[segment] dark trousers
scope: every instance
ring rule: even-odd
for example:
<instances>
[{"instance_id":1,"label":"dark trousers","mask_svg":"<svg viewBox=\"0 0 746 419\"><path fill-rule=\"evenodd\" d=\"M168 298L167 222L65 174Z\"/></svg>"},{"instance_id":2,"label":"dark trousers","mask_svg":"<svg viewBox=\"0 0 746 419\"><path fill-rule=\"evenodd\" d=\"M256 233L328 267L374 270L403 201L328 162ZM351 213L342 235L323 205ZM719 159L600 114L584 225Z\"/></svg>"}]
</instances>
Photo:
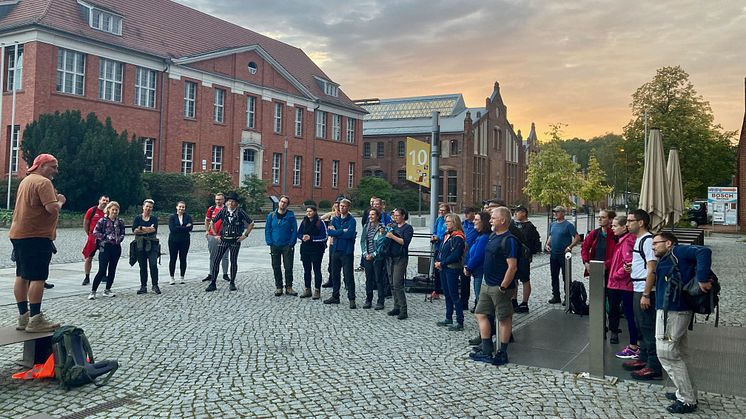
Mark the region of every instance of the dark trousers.
<instances>
[{"instance_id":1,"label":"dark trousers","mask_svg":"<svg viewBox=\"0 0 746 419\"><path fill-rule=\"evenodd\" d=\"M441 294L444 292L443 281L444 283L444 278L442 278L442 274L440 270L436 269L433 269L433 277L434 291L439 294Z\"/></svg>"},{"instance_id":2,"label":"dark trousers","mask_svg":"<svg viewBox=\"0 0 746 419\"><path fill-rule=\"evenodd\" d=\"M169 238L168 242L170 259L169 260L169 275L174 278L177 256L179 260L180 276L184 278L187 265L187 255L190 245L190 240L188 236L185 238Z\"/></svg>"},{"instance_id":3,"label":"dark trousers","mask_svg":"<svg viewBox=\"0 0 746 419\"><path fill-rule=\"evenodd\" d=\"M148 267L150 271L151 281L153 286L158 286L158 270L157 261L159 256L158 245L153 243L149 252L143 250L138 253L137 258L139 268L141 287L147 287L148 271Z\"/></svg>"},{"instance_id":4,"label":"dark trousers","mask_svg":"<svg viewBox=\"0 0 746 419\"><path fill-rule=\"evenodd\" d=\"M471 285L471 276L464 275L463 270L460 270L459 275L459 284L460 298L461 304L463 309L468 309L469 305Z\"/></svg>"},{"instance_id":5,"label":"dark trousers","mask_svg":"<svg viewBox=\"0 0 746 419\"><path fill-rule=\"evenodd\" d=\"M443 281L443 289L445 297L446 309L445 318L452 321L454 310L456 314L456 320L458 324L463 325L464 321L463 308L459 292L459 270L444 267L441 272L441 277Z\"/></svg>"},{"instance_id":6,"label":"dark trousers","mask_svg":"<svg viewBox=\"0 0 746 419\"><path fill-rule=\"evenodd\" d=\"M106 243L104 249L99 251L99 268L92 285L92 291L95 292L104 278L106 278L106 284L105 289L110 290L113 282L118 262L121 255L121 245L116 244Z\"/></svg>"},{"instance_id":7,"label":"dark trousers","mask_svg":"<svg viewBox=\"0 0 746 419\"><path fill-rule=\"evenodd\" d=\"M285 274L285 287L292 287L293 281L294 246L270 246L271 262L274 275L275 283L276 288L283 288L283 267Z\"/></svg>"},{"instance_id":8,"label":"dark trousers","mask_svg":"<svg viewBox=\"0 0 746 419\"><path fill-rule=\"evenodd\" d=\"M384 283L387 279L385 276L385 258L376 258L378 259L364 260L365 275L366 279L365 285L366 293L366 302L372 302L373 298L373 291L376 290L378 295L377 303L382 304L385 302L385 290Z\"/></svg>"},{"instance_id":9,"label":"dark trousers","mask_svg":"<svg viewBox=\"0 0 746 419\"><path fill-rule=\"evenodd\" d=\"M641 292L634 292L633 299L634 317L639 337L639 343L640 351L639 360L646 362L648 368L650 368L657 373L662 373L662 367L658 359L655 344L655 326L656 322L655 297L655 291L650 293L651 308L643 311L640 306Z\"/></svg>"},{"instance_id":10,"label":"dark trousers","mask_svg":"<svg viewBox=\"0 0 746 419\"><path fill-rule=\"evenodd\" d=\"M399 309L402 313L407 313L407 305L406 296L404 290L404 277L405 277L408 264L408 257L402 256L386 258L386 265L394 302L394 309Z\"/></svg>"},{"instance_id":11,"label":"dark trousers","mask_svg":"<svg viewBox=\"0 0 746 419\"><path fill-rule=\"evenodd\" d=\"M319 254L310 256L301 257L304 269L304 282L305 288L311 288L312 274L312 270L315 278L314 288L319 289L321 288L322 279L321 270L321 265L323 257L323 253Z\"/></svg>"},{"instance_id":12,"label":"dark trousers","mask_svg":"<svg viewBox=\"0 0 746 419\"><path fill-rule=\"evenodd\" d=\"M635 323L633 304L633 292L615 289L607 289L607 294L609 305L609 313L608 318L609 330L615 333L620 333L619 325L621 314L621 308L623 308L628 328L630 344L636 345L638 341L637 329Z\"/></svg>"},{"instance_id":13,"label":"dark trousers","mask_svg":"<svg viewBox=\"0 0 746 419\"><path fill-rule=\"evenodd\" d=\"M563 277L563 284L564 286L565 263L565 259L563 254L555 254L551 253L550 256L550 267L551 279L552 291L553 297L560 297L560 290L559 286L560 280L560 271Z\"/></svg>"},{"instance_id":14,"label":"dark trousers","mask_svg":"<svg viewBox=\"0 0 746 419\"><path fill-rule=\"evenodd\" d=\"M343 270L344 278L344 282L347 289L347 293L348 299L353 300L355 299L355 284L353 262L354 254L345 254L341 252L335 252L331 255L332 261L332 297L339 298L341 285L341 277L340 275Z\"/></svg>"},{"instance_id":15,"label":"dark trousers","mask_svg":"<svg viewBox=\"0 0 746 419\"><path fill-rule=\"evenodd\" d=\"M216 280L219 270L221 260L227 252L229 252L230 268L230 278L231 282L235 282L237 271L237 259L241 244L237 239L229 240L221 239L215 252L211 257L210 266L210 271L213 284Z\"/></svg>"}]
</instances>

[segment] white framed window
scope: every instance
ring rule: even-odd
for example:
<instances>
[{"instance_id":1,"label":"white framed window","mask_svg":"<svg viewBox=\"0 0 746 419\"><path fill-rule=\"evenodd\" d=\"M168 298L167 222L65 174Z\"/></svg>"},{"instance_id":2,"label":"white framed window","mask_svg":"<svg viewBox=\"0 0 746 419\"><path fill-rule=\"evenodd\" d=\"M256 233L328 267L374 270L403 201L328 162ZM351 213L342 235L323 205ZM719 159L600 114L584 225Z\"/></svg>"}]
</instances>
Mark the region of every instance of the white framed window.
<instances>
[{"instance_id":1,"label":"white framed window","mask_svg":"<svg viewBox=\"0 0 746 419\"><path fill-rule=\"evenodd\" d=\"M326 111L316 111L316 138L326 138Z\"/></svg>"},{"instance_id":2,"label":"white framed window","mask_svg":"<svg viewBox=\"0 0 746 419\"><path fill-rule=\"evenodd\" d=\"M100 59L99 78L99 99L109 101L122 102L122 87L123 63L107 59L102 58Z\"/></svg>"},{"instance_id":3,"label":"white framed window","mask_svg":"<svg viewBox=\"0 0 746 419\"><path fill-rule=\"evenodd\" d=\"M143 147L143 151L145 159L145 162L143 170L145 172L153 172L153 166L154 144L154 138L141 138L140 140Z\"/></svg>"},{"instance_id":4,"label":"white framed window","mask_svg":"<svg viewBox=\"0 0 746 419\"><path fill-rule=\"evenodd\" d=\"M17 173L18 171L19 142L20 129L20 125L13 126L13 130L11 138L11 169L10 167L12 173Z\"/></svg>"},{"instance_id":5,"label":"white framed window","mask_svg":"<svg viewBox=\"0 0 746 419\"><path fill-rule=\"evenodd\" d=\"M56 79L56 91L71 94L80 95L84 95L85 73L85 58L84 53L58 48L58 57Z\"/></svg>"},{"instance_id":6,"label":"white framed window","mask_svg":"<svg viewBox=\"0 0 746 419\"><path fill-rule=\"evenodd\" d=\"M224 121L225 93L225 89L216 88L214 95L214 122L221 123L225 122Z\"/></svg>"},{"instance_id":7,"label":"white framed window","mask_svg":"<svg viewBox=\"0 0 746 419\"><path fill-rule=\"evenodd\" d=\"M194 143L184 142L182 145L182 149L181 172L184 174L189 174L193 172L194 150Z\"/></svg>"},{"instance_id":8,"label":"white framed window","mask_svg":"<svg viewBox=\"0 0 746 419\"><path fill-rule=\"evenodd\" d=\"M135 82L135 105L145 107L154 108L156 104L155 98L156 88L156 72L153 70L141 67L136 67Z\"/></svg>"},{"instance_id":9,"label":"white framed window","mask_svg":"<svg viewBox=\"0 0 746 419\"><path fill-rule=\"evenodd\" d=\"M314 161L314 187L320 187L321 185L322 171L322 160L318 158L317 157Z\"/></svg>"},{"instance_id":10,"label":"white framed window","mask_svg":"<svg viewBox=\"0 0 746 419\"><path fill-rule=\"evenodd\" d=\"M341 116L339 115L333 114L332 117L332 139L335 141L340 141L341 137Z\"/></svg>"},{"instance_id":11,"label":"white framed window","mask_svg":"<svg viewBox=\"0 0 746 419\"><path fill-rule=\"evenodd\" d=\"M348 189L350 189L354 187L355 166L355 162L350 162L348 165L348 180L347 185Z\"/></svg>"},{"instance_id":12,"label":"white framed window","mask_svg":"<svg viewBox=\"0 0 746 419\"><path fill-rule=\"evenodd\" d=\"M246 119L246 127L251 129L255 129L255 124L256 102L256 97L252 96L247 96Z\"/></svg>"},{"instance_id":13,"label":"white framed window","mask_svg":"<svg viewBox=\"0 0 746 419\"><path fill-rule=\"evenodd\" d=\"M220 146L212 145L212 150L211 171L222 171L223 157L224 146Z\"/></svg>"},{"instance_id":14,"label":"white framed window","mask_svg":"<svg viewBox=\"0 0 746 419\"><path fill-rule=\"evenodd\" d=\"M301 137L303 132L303 117L304 109L302 108L295 108L295 126L294 135L297 137Z\"/></svg>"},{"instance_id":15,"label":"white framed window","mask_svg":"<svg viewBox=\"0 0 746 419\"><path fill-rule=\"evenodd\" d=\"M194 119L196 116L196 107L197 85L195 82L185 81L184 90L184 117Z\"/></svg>"},{"instance_id":16,"label":"white framed window","mask_svg":"<svg viewBox=\"0 0 746 419\"><path fill-rule=\"evenodd\" d=\"M355 130L356 120L348 117L347 120L346 135L347 133L346 138L348 143L355 143Z\"/></svg>"},{"instance_id":17,"label":"white framed window","mask_svg":"<svg viewBox=\"0 0 746 419\"><path fill-rule=\"evenodd\" d=\"M281 103L275 103L274 106L274 132L277 133L281 133L282 131L283 108L283 104Z\"/></svg>"},{"instance_id":18,"label":"white framed window","mask_svg":"<svg viewBox=\"0 0 746 419\"><path fill-rule=\"evenodd\" d=\"M272 181L273 185L280 185L280 174L282 158L282 153L273 153L272 170Z\"/></svg>"},{"instance_id":19,"label":"white framed window","mask_svg":"<svg viewBox=\"0 0 746 419\"><path fill-rule=\"evenodd\" d=\"M22 90L23 51L23 45L18 45L16 50L16 45L6 47L5 51L7 66L7 76L5 80L5 91ZM16 58L16 53L17 55L17 61Z\"/></svg>"},{"instance_id":20,"label":"white framed window","mask_svg":"<svg viewBox=\"0 0 746 419\"><path fill-rule=\"evenodd\" d=\"M122 26L123 20L122 16L95 7L80 0L77 3L84 7L87 12L89 26L94 29L120 36L122 35Z\"/></svg>"},{"instance_id":21,"label":"white framed window","mask_svg":"<svg viewBox=\"0 0 746 419\"><path fill-rule=\"evenodd\" d=\"M293 180L293 186L300 186L301 184L302 157L303 156L294 156Z\"/></svg>"},{"instance_id":22,"label":"white framed window","mask_svg":"<svg viewBox=\"0 0 746 419\"><path fill-rule=\"evenodd\" d=\"M333 160L332 163L332 174L331 178L332 188L336 188L338 187L339 167L339 161L337 160Z\"/></svg>"}]
</instances>

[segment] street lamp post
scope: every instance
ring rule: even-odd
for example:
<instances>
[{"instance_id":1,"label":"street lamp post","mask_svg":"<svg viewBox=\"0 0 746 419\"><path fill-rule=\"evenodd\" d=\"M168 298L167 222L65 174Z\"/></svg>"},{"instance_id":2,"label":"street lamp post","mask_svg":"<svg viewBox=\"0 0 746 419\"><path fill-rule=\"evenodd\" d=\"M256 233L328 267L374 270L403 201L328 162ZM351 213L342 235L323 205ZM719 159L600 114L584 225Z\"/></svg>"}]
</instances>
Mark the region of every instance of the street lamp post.
<instances>
[{"instance_id":1,"label":"street lamp post","mask_svg":"<svg viewBox=\"0 0 746 419\"><path fill-rule=\"evenodd\" d=\"M282 188L282 194L285 195L287 194L286 189L287 172L288 148L288 139L289 138L285 137L284 142L283 165Z\"/></svg>"},{"instance_id":2,"label":"street lamp post","mask_svg":"<svg viewBox=\"0 0 746 419\"><path fill-rule=\"evenodd\" d=\"M628 199L629 195L629 189L628 166L628 154L624 148L620 148L619 151L624 153L625 161L624 169L625 179L625 185L624 196L625 208L628 214L629 212L629 203Z\"/></svg>"}]
</instances>

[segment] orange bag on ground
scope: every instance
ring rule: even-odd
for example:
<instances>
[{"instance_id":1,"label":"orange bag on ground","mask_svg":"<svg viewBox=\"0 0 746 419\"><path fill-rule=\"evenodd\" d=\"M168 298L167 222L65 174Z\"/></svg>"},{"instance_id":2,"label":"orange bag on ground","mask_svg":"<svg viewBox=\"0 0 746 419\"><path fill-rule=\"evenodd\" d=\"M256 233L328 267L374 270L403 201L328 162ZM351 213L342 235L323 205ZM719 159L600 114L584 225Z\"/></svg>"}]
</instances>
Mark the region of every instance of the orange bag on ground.
<instances>
[{"instance_id":1,"label":"orange bag on ground","mask_svg":"<svg viewBox=\"0 0 746 419\"><path fill-rule=\"evenodd\" d=\"M54 367L54 356L50 355L44 364L35 364L32 369L24 372L20 372L12 375L12 379L22 379L27 380L45 378L55 378Z\"/></svg>"}]
</instances>

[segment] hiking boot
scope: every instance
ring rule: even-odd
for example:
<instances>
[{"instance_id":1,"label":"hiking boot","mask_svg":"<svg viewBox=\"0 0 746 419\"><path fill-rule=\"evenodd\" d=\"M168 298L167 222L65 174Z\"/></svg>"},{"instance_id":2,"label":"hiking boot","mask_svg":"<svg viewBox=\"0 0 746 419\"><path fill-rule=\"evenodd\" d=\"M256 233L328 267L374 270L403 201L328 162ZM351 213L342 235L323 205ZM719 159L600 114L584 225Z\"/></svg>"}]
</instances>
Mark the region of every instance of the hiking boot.
<instances>
[{"instance_id":1,"label":"hiking boot","mask_svg":"<svg viewBox=\"0 0 746 419\"><path fill-rule=\"evenodd\" d=\"M547 302L550 304L557 304L561 302L561 298L558 296L554 296Z\"/></svg>"},{"instance_id":2,"label":"hiking boot","mask_svg":"<svg viewBox=\"0 0 746 419\"><path fill-rule=\"evenodd\" d=\"M90 293L87 298L89 300L95 300L96 296L96 292L94 291L90 292Z\"/></svg>"},{"instance_id":3,"label":"hiking boot","mask_svg":"<svg viewBox=\"0 0 746 419\"><path fill-rule=\"evenodd\" d=\"M697 404L692 404L684 403L680 401L676 400L675 402L666 408L669 412L677 414L682 414L691 413L697 410Z\"/></svg>"},{"instance_id":4,"label":"hiking boot","mask_svg":"<svg viewBox=\"0 0 746 419\"><path fill-rule=\"evenodd\" d=\"M400 310L399 314L397 315L397 319L399 320L403 320L408 318L408 314L406 310Z\"/></svg>"},{"instance_id":5,"label":"hiking boot","mask_svg":"<svg viewBox=\"0 0 746 419\"><path fill-rule=\"evenodd\" d=\"M275 289L274 295L278 297L282 295L283 293L283 292L282 288L276 288L276 291Z\"/></svg>"},{"instance_id":6,"label":"hiking boot","mask_svg":"<svg viewBox=\"0 0 746 419\"><path fill-rule=\"evenodd\" d=\"M106 297L115 297L115 294L109 289L105 289L103 292L103 296Z\"/></svg>"},{"instance_id":7,"label":"hiking boot","mask_svg":"<svg viewBox=\"0 0 746 419\"><path fill-rule=\"evenodd\" d=\"M616 333L612 332L609 342L612 344L618 344L619 342L619 333Z\"/></svg>"},{"instance_id":8,"label":"hiking boot","mask_svg":"<svg viewBox=\"0 0 746 419\"><path fill-rule=\"evenodd\" d=\"M332 288L333 286L333 285L330 279L322 284L322 288Z\"/></svg>"},{"instance_id":9,"label":"hiking boot","mask_svg":"<svg viewBox=\"0 0 746 419\"><path fill-rule=\"evenodd\" d=\"M528 304L527 302L522 302L516 307L514 311L517 313L525 313L523 314L529 313L529 309Z\"/></svg>"},{"instance_id":10,"label":"hiking boot","mask_svg":"<svg viewBox=\"0 0 746 419\"><path fill-rule=\"evenodd\" d=\"M229 285L229 290L232 291L237 291L237 288L234 281L231 281Z\"/></svg>"},{"instance_id":11,"label":"hiking boot","mask_svg":"<svg viewBox=\"0 0 746 419\"><path fill-rule=\"evenodd\" d=\"M208 282L212 280L211 274L210 276L209 274L201 281L204 282Z\"/></svg>"},{"instance_id":12,"label":"hiking boot","mask_svg":"<svg viewBox=\"0 0 746 419\"><path fill-rule=\"evenodd\" d=\"M481 345L482 339L481 340L481 335L477 335L476 337L470 339L468 343L470 344L468 345L474 346Z\"/></svg>"},{"instance_id":13,"label":"hiking boot","mask_svg":"<svg viewBox=\"0 0 746 419\"><path fill-rule=\"evenodd\" d=\"M223 278L225 281L229 281L231 280L230 276L226 273L223 274Z\"/></svg>"},{"instance_id":14,"label":"hiking boot","mask_svg":"<svg viewBox=\"0 0 746 419\"><path fill-rule=\"evenodd\" d=\"M480 351L478 352L473 352L469 354L469 358L474 361L477 362L481 362L496 365L495 360L491 354L486 354Z\"/></svg>"},{"instance_id":15,"label":"hiking boot","mask_svg":"<svg viewBox=\"0 0 746 419\"><path fill-rule=\"evenodd\" d=\"M217 290L215 282L210 282L210 283L206 289L205 288L205 292L212 292Z\"/></svg>"},{"instance_id":16,"label":"hiking boot","mask_svg":"<svg viewBox=\"0 0 746 419\"><path fill-rule=\"evenodd\" d=\"M384 309L384 303L377 303L374 308L374 310L379 311Z\"/></svg>"},{"instance_id":17,"label":"hiking boot","mask_svg":"<svg viewBox=\"0 0 746 419\"><path fill-rule=\"evenodd\" d=\"M455 324L457 325L453 325L449 326L447 330L450 331L463 331L464 329L464 328L463 324Z\"/></svg>"},{"instance_id":18,"label":"hiking boot","mask_svg":"<svg viewBox=\"0 0 746 419\"><path fill-rule=\"evenodd\" d=\"M493 365L503 365L508 363L509 362L507 352L501 351L498 350L494 357Z\"/></svg>"},{"instance_id":19,"label":"hiking boot","mask_svg":"<svg viewBox=\"0 0 746 419\"><path fill-rule=\"evenodd\" d=\"M25 330L29 322L30 313L28 311L22 315L19 315L17 324L16 329L20 331Z\"/></svg>"},{"instance_id":20,"label":"hiking boot","mask_svg":"<svg viewBox=\"0 0 746 419\"><path fill-rule=\"evenodd\" d=\"M443 320L436 322L436 325L442 327L453 325L453 320L451 319L447 319Z\"/></svg>"},{"instance_id":21,"label":"hiking boot","mask_svg":"<svg viewBox=\"0 0 746 419\"><path fill-rule=\"evenodd\" d=\"M313 293L312 299L315 300L321 299L320 298L320 289L315 289Z\"/></svg>"},{"instance_id":22,"label":"hiking boot","mask_svg":"<svg viewBox=\"0 0 746 419\"><path fill-rule=\"evenodd\" d=\"M622 366L624 370L629 371L635 371L646 367L646 363L645 361L635 360L631 360L633 361L628 361L623 363Z\"/></svg>"},{"instance_id":23,"label":"hiking boot","mask_svg":"<svg viewBox=\"0 0 746 419\"><path fill-rule=\"evenodd\" d=\"M82 282L82 286L86 286L90 284L90 279L89 277L85 277L83 281Z\"/></svg>"},{"instance_id":24,"label":"hiking boot","mask_svg":"<svg viewBox=\"0 0 746 419\"><path fill-rule=\"evenodd\" d=\"M338 297L333 297L333 296L323 301L324 304L340 304L340 301Z\"/></svg>"},{"instance_id":25,"label":"hiking boot","mask_svg":"<svg viewBox=\"0 0 746 419\"><path fill-rule=\"evenodd\" d=\"M637 349L633 349L628 345L621 351L615 354L616 357L620 359L638 359L639 357L639 346Z\"/></svg>"},{"instance_id":26,"label":"hiking boot","mask_svg":"<svg viewBox=\"0 0 746 419\"><path fill-rule=\"evenodd\" d=\"M49 322L42 313L40 313L30 318L25 329L26 332L34 333L43 332L51 332L59 328L61 324Z\"/></svg>"},{"instance_id":27,"label":"hiking boot","mask_svg":"<svg viewBox=\"0 0 746 419\"><path fill-rule=\"evenodd\" d=\"M152 287L152 291L156 294L160 295L161 293L161 291L158 285L153 285Z\"/></svg>"},{"instance_id":28,"label":"hiking boot","mask_svg":"<svg viewBox=\"0 0 746 419\"><path fill-rule=\"evenodd\" d=\"M400 314L400 310L399 308L395 308L387 312L387 315L392 316L396 316Z\"/></svg>"},{"instance_id":29,"label":"hiking boot","mask_svg":"<svg viewBox=\"0 0 746 419\"><path fill-rule=\"evenodd\" d=\"M349 308L351 309L355 309L357 308L355 300L350 300L349 303Z\"/></svg>"},{"instance_id":30,"label":"hiking boot","mask_svg":"<svg viewBox=\"0 0 746 419\"><path fill-rule=\"evenodd\" d=\"M175 285L176 283L176 281L174 277L170 277L169 284L170 285Z\"/></svg>"},{"instance_id":31,"label":"hiking boot","mask_svg":"<svg viewBox=\"0 0 746 419\"><path fill-rule=\"evenodd\" d=\"M646 367L631 373L632 378L636 380L644 381L655 380L662 380L662 372L656 372L650 368Z\"/></svg>"},{"instance_id":32,"label":"hiking boot","mask_svg":"<svg viewBox=\"0 0 746 419\"><path fill-rule=\"evenodd\" d=\"M147 292L147 288L145 286L141 286L138 290L136 294L146 294Z\"/></svg>"},{"instance_id":33,"label":"hiking boot","mask_svg":"<svg viewBox=\"0 0 746 419\"><path fill-rule=\"evenodd\" d=\"M372 307L372 302L368 300L367 299L362 307L364 309L371 309Z\"/></svg>"},{"instance_id":34,"label":"hiking boot","mask_svg":"<svg viewBox=\"0 0 746 419\"><path fill-rule=\"evenodd\" d=\"M44 284L44 288L46 289L50 289L54 288L55 285L51 283L45 282Z\"/></svg>"},{"instance_id":35,"label":"hiking boot","mask_svg":"<svg viewBox=\"0 0 746 419\"><path fill-rule=\"evenodd\" d=\"M291 296L297 296L298 294L297 292L293 290L292 286L289 286L285 288L285 294Z\"/></svg>"},{"instance_id":36,"label":"hiking boot","mask_svg":"<svg viewBox=\"0 0 746 419\"><path fill-rule=\"evenodd\" d=\"M303 293L298 297L303 298L308 298L312 296L312 292L310 288L305 288Z\"/></svg>"},{"instance_id":37,"label":"hiking boot","mask_svg":"<svg viewBox=\"0 0 746 419\"><path fill-rule=\"evenodd\" d=\"M673 401L675 401L677 400L676 393L674 392L666 392L665 395L666 399Z\"/></svg>"}]
</instances>

